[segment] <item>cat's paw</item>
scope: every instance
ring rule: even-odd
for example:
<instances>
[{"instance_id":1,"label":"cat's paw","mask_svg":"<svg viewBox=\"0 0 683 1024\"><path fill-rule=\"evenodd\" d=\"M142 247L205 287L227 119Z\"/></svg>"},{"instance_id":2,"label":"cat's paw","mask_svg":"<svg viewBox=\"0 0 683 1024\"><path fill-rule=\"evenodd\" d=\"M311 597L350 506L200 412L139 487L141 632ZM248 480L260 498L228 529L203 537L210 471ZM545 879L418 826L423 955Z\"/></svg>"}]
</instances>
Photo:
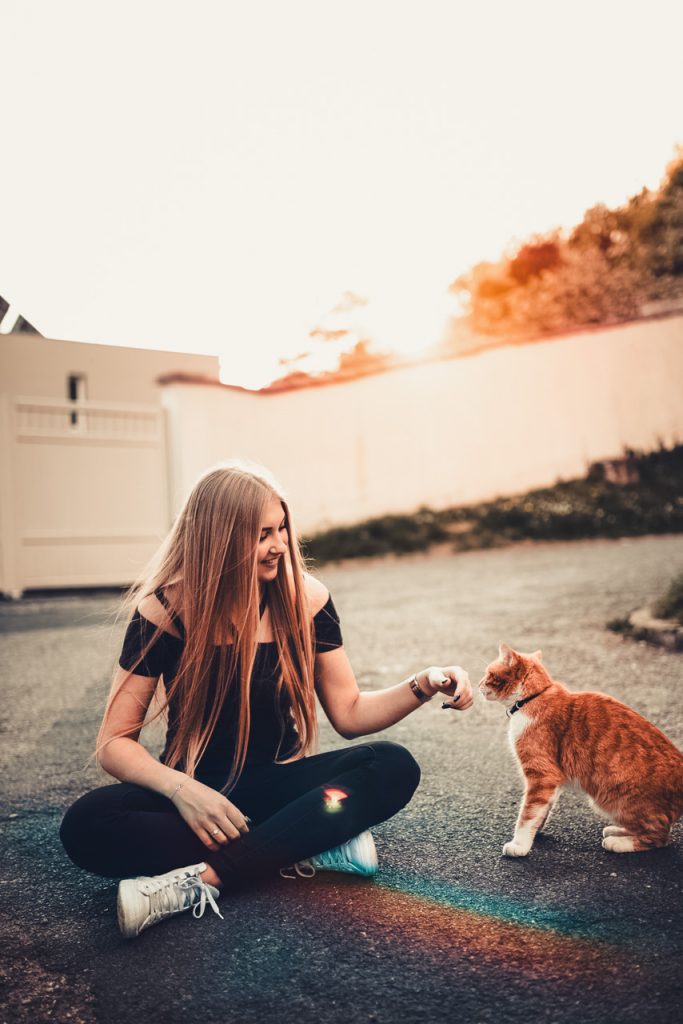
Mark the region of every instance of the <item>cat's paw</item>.
<instances>
[{"instance_id":1,"label":"cat's paw","mask_svg":"<svg viewBox=\"0 0 683 1024\"><path fill-rule=\"evenodd\" d=\"M601 843L604 849L614 853L627 853L634 852L635 848L633 837L623 834L617 835L612 834L605 837Z\"/></svg>"},{"instance_id":2,"label":"cat's paw","mask_svg":"<svg viewBox=\"0 0 683 1024\"><path fill-rule=\"evenodd\" d=\"M509 857L522 857L527 856L530 850L530 847L524 846L512 840L506 843L503 848L503 855Z\"/></svg>"},{"instance_id":3,"label":"cat's paw","mask_svg":"<svg viewBox=\"0 0 683 1024\"><path fill-rule=\"evenodd\" d=\"M627 834L627 830L620 826L614 825L607 825L603 830L603 837L622 835Z\"/></svg>"}]
</instances>

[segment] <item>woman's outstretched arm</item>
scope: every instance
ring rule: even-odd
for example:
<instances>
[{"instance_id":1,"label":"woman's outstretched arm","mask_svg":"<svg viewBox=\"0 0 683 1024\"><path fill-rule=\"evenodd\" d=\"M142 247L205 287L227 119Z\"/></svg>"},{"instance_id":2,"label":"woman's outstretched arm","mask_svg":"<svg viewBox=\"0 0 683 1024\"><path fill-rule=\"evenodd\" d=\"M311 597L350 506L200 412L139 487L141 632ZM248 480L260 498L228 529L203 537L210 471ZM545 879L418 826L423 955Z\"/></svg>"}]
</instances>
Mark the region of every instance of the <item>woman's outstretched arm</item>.
<instances>
[{"instance_id":1,"label":"woman's outstretched arm","mask_svg":"<svg viewBox=\"0 0 683 1024\"><path fill-rule=\"evenodd\" d=\"M351 739L385 729L406 717L434 695L441 692L457 710L467 710L473 703L471 685L466 671L459 666L433 667L423 669L396 685L379 691L360 693L351 664L342 645L331 650L321 651L315 656L315 682L317 695L329 720L337 732L345 738ZM308 599L313 617L323 608L329 598L329 592L321 581L307 574L305 578ZM411 679L418 688L417 694L411 686Z\"/></svg>"},{"instance_id":2,"label":"woman's outstretched arm","mask_svg":"<svg viewBox=\"0 0 683 1024\"><path fill-rule=\"evenodd\" d=\"M326 715L337 732L348 739L383 730L399 721L423 704L409 684L413 678L426 699L438 693L447 696L457 710L466 710L474 703L468 674L460 666L433 667L422 670L394 686L377 691L360 692L344 647L317 655L315 664L316 690Z\"/></svg>"}]
</instances>

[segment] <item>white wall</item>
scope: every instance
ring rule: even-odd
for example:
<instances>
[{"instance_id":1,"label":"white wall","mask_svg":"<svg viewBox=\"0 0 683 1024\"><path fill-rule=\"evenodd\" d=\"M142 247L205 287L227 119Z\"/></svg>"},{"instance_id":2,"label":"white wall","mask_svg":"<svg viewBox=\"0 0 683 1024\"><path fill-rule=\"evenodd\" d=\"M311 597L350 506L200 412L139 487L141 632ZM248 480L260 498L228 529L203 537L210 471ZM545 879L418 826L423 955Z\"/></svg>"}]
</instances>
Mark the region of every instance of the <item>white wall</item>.
<instances>
[{"instance_id":1,"label":"white wall","mask_svg":"<svg viewBox=\"0 0 683 1024\"><path fill-rule=\"evenodd\" d=\"M591 461L620 455L624 446L646 450L683 441L683 317L670 317L485 352L470 357L418 366L344 383L278 393L253 394L219 386L172 384L163 388L162 401L169 414L172 502L175 510L198 475L219 459L241 455L265 464L278 476L290 497L301 529L308 531L395 511L411 511L423 504L438 508L490 498L582 475Z\"/></svg>"},{"instance_id":2,"label":"white wall","mask_svg":"<svg viewBox=\"0 0 683 1024\"><path fill-rule=\"evenodd\" d=\"M215 384L155 384L157 374L174 368L192 372L202 357L46 341L30 335L0 337L3 375L0 402L0 589L13 594L30 587L127 584L134 579L169 527L172 515L198 475L221 458L243 455L269 466L286 486L300 527L307 532L392 511L412 511L424 503L438 508L520 491L584 473L589 461L620 455L624 446L647 450L683 441L683 317L671 317L398 370L356 381L286 392L252 393ZM82 403L68 403L61 391L67 371L89 371L99 393ZM154 399L136 402L141 393Z\"/></svg>"}]
</instances>

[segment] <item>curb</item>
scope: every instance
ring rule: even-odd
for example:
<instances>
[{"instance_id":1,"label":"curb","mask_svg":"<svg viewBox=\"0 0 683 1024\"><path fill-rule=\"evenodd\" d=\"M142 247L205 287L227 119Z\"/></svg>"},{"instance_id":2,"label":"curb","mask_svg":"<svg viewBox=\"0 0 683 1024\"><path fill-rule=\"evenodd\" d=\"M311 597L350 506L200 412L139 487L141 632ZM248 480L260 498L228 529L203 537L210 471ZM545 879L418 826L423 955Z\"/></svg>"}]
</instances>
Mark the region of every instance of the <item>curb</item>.
<instances>
[{"instance_id":1,"label":"curb","mask_svg":"<svg viewBox=\"0 0 683 1024\"><path fill-rule=\"evenodd\" d=\"M642 640L670 651L683 651L683 626L674 620L655 618L647 607L633 611L627 619L628 626L623 631L625 635L629 636L636 640Z\"/></svg>"}]
</instances>

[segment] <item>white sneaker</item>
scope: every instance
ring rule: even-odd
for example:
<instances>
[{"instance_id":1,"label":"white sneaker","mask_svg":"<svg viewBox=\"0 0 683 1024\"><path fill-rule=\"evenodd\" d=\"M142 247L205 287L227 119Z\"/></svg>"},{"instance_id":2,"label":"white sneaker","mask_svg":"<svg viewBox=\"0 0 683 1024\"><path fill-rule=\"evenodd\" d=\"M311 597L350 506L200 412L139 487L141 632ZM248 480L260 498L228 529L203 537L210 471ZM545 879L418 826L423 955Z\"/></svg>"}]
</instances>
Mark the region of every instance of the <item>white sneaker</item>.
<instances>
[{"instance_id":1,"label":"white sneaker","mask_svg":"<svg viewBox=\"0 0 683 1024\"><path fill-rule=\"evenodd\" d=\"M369 830L364 832L339 846L298 863L289 868L282 868L280 873L284 878L311 877L319 870L325 870L356 874L363 876L373 876L378 870L378 860L374 840Z\"/></svg>"},{"instance_id":2,"label":"white sneaker","mask_svg":"<svg viewBox=\"0 0 683 1024\"><path fill-rule=\"evenodd\" d=\"M156 876L142 876L121 881L118 888L117 911L119 927L125 938L134 938L147 928L175 914L192 908L193 917L203 917L207 901L218 916L224 918L215 902L220 890L200 879L200 873L207 868L204 862Z\"/></svg>"}]
</instances>

